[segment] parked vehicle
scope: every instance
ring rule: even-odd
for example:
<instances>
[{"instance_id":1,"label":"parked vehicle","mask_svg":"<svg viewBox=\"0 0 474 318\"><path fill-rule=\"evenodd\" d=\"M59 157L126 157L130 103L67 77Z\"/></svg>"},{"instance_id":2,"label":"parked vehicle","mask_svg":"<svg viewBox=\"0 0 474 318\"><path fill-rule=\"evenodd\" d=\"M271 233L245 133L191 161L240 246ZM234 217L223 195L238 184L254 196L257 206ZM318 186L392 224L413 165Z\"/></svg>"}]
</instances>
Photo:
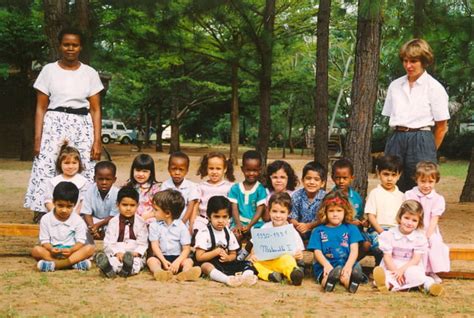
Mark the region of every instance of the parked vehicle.
<instances>
[{"instance_id":1,"label":"parked vehicle","mask_svg":"<svg viewBox=\"0 0 474 318\"><path fill-rule=\"evenodd\" d=\"M168 126L163 130L162 135L162 140L167 141L169 141L171 137L171 126ZM150 127L149 136L149 141L154 143L155 141L156 143L156 130L154 127ZM129 135L131 136L133 141L135 141L137 138L137 132L135 128L132 133Z\"/></svg>"},{"instance_id":2,"label":"parked vehicle","mask_svg":"<svg viewBox=\"0 0 474 318\"><path fill-rule=\"evenodd\" d=\"M102 120L102 133L101 138L103 144L107 144L111 142L119 142L123 144L127 144L131 143L133 139L132 136L132 130L127 129L124 123L119 121L111 120Z\"/></svg>"}]
</instances>

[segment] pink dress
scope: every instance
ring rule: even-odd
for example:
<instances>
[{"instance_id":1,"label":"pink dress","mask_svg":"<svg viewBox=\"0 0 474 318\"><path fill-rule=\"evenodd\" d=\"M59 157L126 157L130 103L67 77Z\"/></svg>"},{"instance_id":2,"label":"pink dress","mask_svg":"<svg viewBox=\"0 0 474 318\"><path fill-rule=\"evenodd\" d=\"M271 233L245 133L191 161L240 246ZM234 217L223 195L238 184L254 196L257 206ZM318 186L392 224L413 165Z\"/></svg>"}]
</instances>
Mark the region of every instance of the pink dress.
<instances>
[{"instance_id":1,"label":"pink dress","mask_svg":"<svg viewBox=\"0 0 474 318\"><path fill-rule=\"evenodd\" d=\"M407 235L403 234L399 231L399 227L394 227L380 234L379 239L380 248L385 254L388 253L392 255L393 261L397 268L401 267L412 259L415 254L425 254L427 250L427 240L424 232L420 230L416 230ZM392 291L397 291L419 286L426 283L431 284L433 283L433 279L425 275L425 269L421 260L417 265L410 266L404 273L405 279L405 283L402 285L398 283L396 279L387 268L383 260L380 265L385 270L386 276L386 283L387 287L392 286Z\"/></svg>"},{"instance_id":2,"label":"pink dress","mask_svg":"<svg viewBox=\"0 0 474 318\"><path fill-rule=\"evenodd\" d=\"M207 181L202 182L198 184L199 202L199 215L197 216L192 229L196 229L200 230L206 227L208 223L206 212L209 199L214 196L223 196L228 197L229 192L231 187L232 187L233 183L226 180L222 180L222 181L216 184L212 184Z\"/></svg>"},{"instance_id":3,"label":"pink dress","mask_svg":"<svg viewBox=\"0 0 474 318\"><path fill-rule=\"evenodd\" d=\"M160 184L158 183L151 185L147 183L143 185L136 184L135 188L139 193L139 205L136 213L140 216L145 220L147 224L149 224L156 220L154 217L149 215L153 212L153 207L152 203L153 197L156 193L160 191Z\"/></svg>"},{"instance_id":4,"label":"pink dress","mask_svg":"<svg viewBox=\"0 0 474 318\"><path fill-rule=\"evenodd\" d=\"M449 247L444 243L438 226L437 225L435 231L429 239L429 245L428 252L423 258L423 262L425 265L425 273L449 272L450 270ZM445 210L445 199L434 190L430 193L426 195L421 192L418 187L414 187L413 189L406 192L405 195L405 200L411 199L420 202L423 208L424 213L424 217L423 219L425 232L428 230L432 216L441 216Z\"/></svg>"}]
</instances>

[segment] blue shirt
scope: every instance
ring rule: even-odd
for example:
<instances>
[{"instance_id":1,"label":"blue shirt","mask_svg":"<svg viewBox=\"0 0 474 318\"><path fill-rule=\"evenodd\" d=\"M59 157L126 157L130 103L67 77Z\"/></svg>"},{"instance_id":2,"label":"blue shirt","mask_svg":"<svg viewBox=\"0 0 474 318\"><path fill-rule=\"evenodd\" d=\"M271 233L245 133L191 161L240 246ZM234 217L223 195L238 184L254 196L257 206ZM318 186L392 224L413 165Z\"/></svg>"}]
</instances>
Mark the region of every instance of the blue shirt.
<instances>
[{"instance_id":1,"label":"blue shirt","mask_svg":"<svg viewBox=\"0 0 474 318\"><path fill-rule=\"evenodd\" d=\"M191 237L188 229L185 225L180 219L175 219L169 226L163 221L155 221L149 225L149 242L158 241L160 248L161 252L165 255L174 256L178 256L181 254L183 245L191 245Z\"/></svg>"},{"instance_id":2,"label":"blue shirt","mask_svg":"<svg viewBox=\"0 0 474 318\"><path fill-rule=\"evenodd\" d=\"M349 202L352 206L355 212L355 213L353 217L356 219L360 220L363 218L364 214L364 202L361 197L360 194L351 187L349 187L348 192L348 196ZM334 187L333 190L337 189L337 187Z\"/></svg>"},{"instance_id":3,"label":"blue shirt","mask_svg":"<svg viewBox=\"0 0 474 318\"><path fill-rule=\"evenodd\" d=\"M320 250L333 267L341 265L344 266L350 254L350 245L364 240L359 230L355 225L344 223L336 227L330 227L326 225L318 225L313 231L306 250ZM315 272L318 272L318 265L322 270L322 266L318 263L314 264Z\"/></svg>"},{"instance_id":4,"label":"blue shirt","mask_svg":"<svg viewBox=\"0 0 474 318\"><path fill-rule=\"evenodd\" d=\"M317 212L326 193L324 190L320 189L312 201L310 201L304 188L294 191L291 198L292 200L292 210L288 218L304 223L310 223L315 221Z\"/></svg>"},{"instance_id":5,"label":"blue shirt","mask_svg":"<svg viewBox=\"0 0 474 318\"><path fill-rule=\"evenodd\" d=\"M257 207L265 204L266 200L267 194L266 190L261 183L257 181L253 187L253 188L247 191L244 186L242 182L233 185L229 192L229 201L238 205L239 214L240 218L240 222L244 225L248 225L250 223L256 212ZM260 228L264 223L261 219L253 226L256 228ZM233 220L231 227L235 226L235 222Z\"/></svg>"},{"instance_id":6,"label":"blue shirt","mask_svg":"<svg viewBox=\"0 0 474 318\"><path fill-rule=\"evenodd\" d=\"M117 196L119 189L113 185L103 200L101 196L96 184L95 183L89 187L84 196L83 205L81 209L81 214L85 214L90 215L99 219L104 219L110 216L114 216L119 214L117 206Z\"/></svg>"}]
</instances>

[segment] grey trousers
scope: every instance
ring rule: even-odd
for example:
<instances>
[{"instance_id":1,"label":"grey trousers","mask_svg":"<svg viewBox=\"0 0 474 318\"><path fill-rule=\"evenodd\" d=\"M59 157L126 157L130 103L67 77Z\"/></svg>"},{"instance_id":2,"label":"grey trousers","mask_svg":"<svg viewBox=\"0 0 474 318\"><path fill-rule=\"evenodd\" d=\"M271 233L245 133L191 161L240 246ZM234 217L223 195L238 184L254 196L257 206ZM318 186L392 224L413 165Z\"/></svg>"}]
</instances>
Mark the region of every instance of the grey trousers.
<instances>
[{"instance_id":1,"label":"grey trousers","mask_svg":"<svg viewBox=\"0 0 474 318\"><path fill-rule=\"evenodd\" d=\"M401 132L395 131L389 138L385 147L385 155L397 155L402 159L403 171L400 179L397 184L400 191L404 192L413 188L416 184L414 177L417 163L423 160L437 163L437 156L433 133L429 131Z\"/></svg>"}]
</instances>

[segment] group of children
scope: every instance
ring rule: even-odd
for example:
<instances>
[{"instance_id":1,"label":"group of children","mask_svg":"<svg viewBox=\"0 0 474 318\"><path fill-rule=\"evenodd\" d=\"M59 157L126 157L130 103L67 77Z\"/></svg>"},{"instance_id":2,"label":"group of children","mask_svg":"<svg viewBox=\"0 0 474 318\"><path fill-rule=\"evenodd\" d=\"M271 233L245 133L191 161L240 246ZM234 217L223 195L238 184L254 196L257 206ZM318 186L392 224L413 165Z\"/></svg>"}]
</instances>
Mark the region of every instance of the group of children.
<instances>
[{"instance_id":1,"label":"group of children","mask_svg":"<svg viewBox=\"0 0 474 318\"><path fill-rule=\"evenodd\" d=\"M205 181L197 184L186 178L191 160L184 152L171 153L168 163L169 179L160 184L155 177L155 165L151 156L142 153L133 160L128 183L120 189L115 186L116 168L112 162L105 161L95 164L94 184L89 185L80 177L81 165L79 153L74 148L64 145L57 161L58 176L51 180L51 193L45 195L45 203L50 211L40 221L40 244L31 251L40 272L64 268L89 269L95 251L94 240L103 238L104 250L95 254L94 261L106 277L136 275L146 265L156 280L196 281L203 273L212 280L232 286L252 286L259 279L275 282L286 280L293 285L301 285L304 277L302 262L305 248L314 253L313 275L326 291L331 292L339 282L353 293L367 280L358 261L368 254L375 256L374 282L379 290L403 290L421 286L434 296L444 292L436 273L449 271L449 251L439 232L438 221L445 208L444 198L433 190L440 177L437 165L430 162L419 162L416 173L417 186L403 195L395 185L402 171L399 157L385 156L378 161L377 172L380 183L369 195L365 204L360 196L351 186L354 176L352 163L344 158L333 163L331 177L336 186L329 192L324 191L328 172L320 163L310 162L304 166L301 180L303 188L295 190L299 180L288 162L277 160L267 166L264 179L262 158L257 151L244 152L241 169L245 180L234 184L233 166L222 153L212 152L202 158L198 173ZM253 248L251 229L280 227L291 224L294 233L287 237L297 246L292 255L284 254L269 260L259 260Z\"/></svg>"}]
</instances>

